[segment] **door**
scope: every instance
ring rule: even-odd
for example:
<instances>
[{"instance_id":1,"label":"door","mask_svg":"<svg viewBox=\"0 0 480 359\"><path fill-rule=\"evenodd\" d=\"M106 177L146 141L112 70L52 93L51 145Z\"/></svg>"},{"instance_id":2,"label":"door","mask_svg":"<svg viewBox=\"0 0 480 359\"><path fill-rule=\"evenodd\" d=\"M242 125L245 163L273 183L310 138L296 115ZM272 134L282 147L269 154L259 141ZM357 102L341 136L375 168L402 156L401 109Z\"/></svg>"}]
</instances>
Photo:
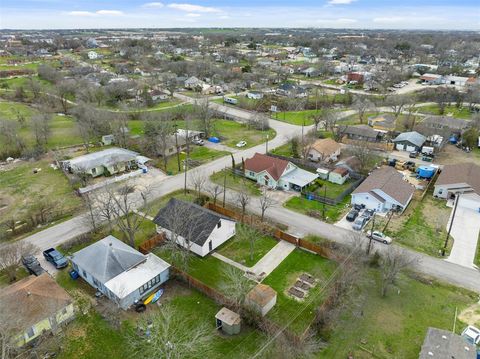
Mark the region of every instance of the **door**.
<instances>
[{"instance_id":1,"label":"door","mask_svg":"<svg viewBox=\"0 0 480 359\"><path fill-rule=\"evenodd\" d=\"M212 251L213 249L212 241L209 241L209 251Z\"/></svg>"},{"instance_id":2,"label":"door","mask_svg":"<svg viewBox=\"0 0 480 359\"><path fill-rule=\"evenodd\" d=\"M216 319L216 327L218 330L222 328L222 321L220 319Z\"/></svg>"}]
</instances>

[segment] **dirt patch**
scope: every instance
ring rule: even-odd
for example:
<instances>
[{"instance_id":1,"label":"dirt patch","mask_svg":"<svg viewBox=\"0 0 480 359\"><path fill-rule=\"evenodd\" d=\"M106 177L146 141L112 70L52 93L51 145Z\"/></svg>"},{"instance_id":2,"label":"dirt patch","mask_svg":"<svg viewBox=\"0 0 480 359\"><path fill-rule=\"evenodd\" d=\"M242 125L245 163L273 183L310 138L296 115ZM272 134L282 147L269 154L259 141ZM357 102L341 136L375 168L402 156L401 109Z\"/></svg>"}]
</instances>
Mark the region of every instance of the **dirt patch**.
<instances>
[{"instance_id":1,"label":"dirt patch","mask_svg":"<svg viewBox=\"0 0 480 359\"><path fill-rule=\"evenodd\" d=\"M13 203L13 197L7 194L0 191L0 213L2 213L2 211L8 208L11 203Z\"/></svg>"},{"instance_id":2,"label":"dirt patch","mask_svg":"<svg viewBox=\"0 0 480 359\"><path fill-rule=\"evenodd\" d=\"M465 323L478 327L480 326L480 302L476 303L465 309L458 315L458 319Z\"/></svg>"},{"instance_id":3,"label":"dirt patch","mask_svg":"<svg viewBox=\"0 0 480 359\"><path fill-rule=\"evenodd\" d=\"M436 162L442 164L455 164L463 162L473 162L480 166L480 156L478 152L474 151L467 153L456 147L457 146L447 144L442 151L438 154L436 158Z\"/></svg>"}]
</instances>

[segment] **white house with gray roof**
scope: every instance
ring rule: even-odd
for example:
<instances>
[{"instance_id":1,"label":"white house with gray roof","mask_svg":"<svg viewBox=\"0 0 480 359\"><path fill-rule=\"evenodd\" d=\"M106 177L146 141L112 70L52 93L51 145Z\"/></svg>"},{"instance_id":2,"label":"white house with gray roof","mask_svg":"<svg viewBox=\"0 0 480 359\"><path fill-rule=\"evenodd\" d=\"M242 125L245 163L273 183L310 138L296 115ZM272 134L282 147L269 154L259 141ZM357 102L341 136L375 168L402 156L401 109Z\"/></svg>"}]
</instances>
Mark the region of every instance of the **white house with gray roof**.
<instances>
[{"instance_id":1,"label":"white house with gray roof","mask_svg":"<svg viewBox=\"0 0 480 359\"><path fill-rule=\"evenodd\" d=\"M114 302L123 309L127 309L137 301L146 297L169 279L169 264L152 253L144 255L111 235L73 254L70 258L73 268L87 282Z\"/></svg>"},{"instance_id":2,"label":"white house with gray roof","mask_svg":"<svg viewBox=\"0 0 480 359\"><path fill-rule=\"evenodd\" d=\"M415 131L405 132L398 135L393 141L395 145L395 149L402 151L406 151L410 152L417 151L419 152L426 140L426 137L419 133Z\"/></svg>"},{"instance_id":3,"label":"white house with gray roof","mask_svg":"<svg viewBox=\"0 0 480 359\"><path fill-rule=\"evenodd\" d=\"M236 221L193 203L187 202L172 198L158 213L154 219L158 233L165 233L169 239L198 255L203 257L235 235L236 231Z\"/></svg>"}]
</instances>

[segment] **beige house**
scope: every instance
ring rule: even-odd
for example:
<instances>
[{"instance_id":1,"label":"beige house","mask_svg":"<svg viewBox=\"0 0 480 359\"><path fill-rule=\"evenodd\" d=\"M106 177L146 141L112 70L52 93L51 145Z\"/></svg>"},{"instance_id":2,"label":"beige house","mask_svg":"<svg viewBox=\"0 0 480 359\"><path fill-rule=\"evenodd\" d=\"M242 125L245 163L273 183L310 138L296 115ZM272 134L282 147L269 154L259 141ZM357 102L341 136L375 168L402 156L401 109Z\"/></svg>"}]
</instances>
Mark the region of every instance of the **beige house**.
<instances>
[{"instance_id":1,"label":"beige house","mask_svg":"<svg viewBox=\"0 0 480 359\"><path fill-rule=\"evenodd\" d=\"M337 184L342 184L346 182L346 181L349 177L349 173L347 169L339 167L337 167L337 168L330 172L328 176L328 181Z\"/></svg>"},{"instance_id":2,"label":"beige house","mask_svg":"<svg viewBox=\"0 0 480 359\"><path fill-rule=\"evenodd\" d=\"M341 146L334 140L330 138L323 139L319 139L314 142L311 146L308 152L308 157L311 161L320 162L333 162L337 161L338 157L340 156L341 150Z\"/></svg>"},{"instance_id":3,"label":"beige house","mask_svg":"<svg viewBox=\"0 0 480 359\"><path fill-rule=\"evenodd\" d=\"M244 303L260 313L264 316L273 308L276 303L277 295L276 291L269 286L264 284L257 284L247 295Z\"/></svg>"},{"instance_id":4,"label":"beige house","mask_svg":"<svg viewBox=\"0 0 480 359\"><path fill-rule=\"evenodd\" d=\"M11 285L4 289L0 293L0 323L8 331L12 341L18 346L22 346L38 337L44 333L51 332L56 333L61 330L61 326L67 323L74 318L74 310L73 301L69 294L54 281L49 274L44 273L39 276L30 276Z\"/></svg>"}]
</instances>

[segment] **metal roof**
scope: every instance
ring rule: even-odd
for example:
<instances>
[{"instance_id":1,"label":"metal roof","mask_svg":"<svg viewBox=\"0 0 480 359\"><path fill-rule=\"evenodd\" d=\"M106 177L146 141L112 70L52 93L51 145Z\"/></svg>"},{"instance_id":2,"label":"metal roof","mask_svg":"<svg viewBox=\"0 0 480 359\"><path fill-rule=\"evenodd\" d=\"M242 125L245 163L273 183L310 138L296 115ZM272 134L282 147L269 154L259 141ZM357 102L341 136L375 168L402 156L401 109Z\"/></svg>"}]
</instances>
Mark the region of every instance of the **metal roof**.
<instances>
[{"instance_id":1,"label":"metal roof","mask_svg":"<svg viewBox=\"0 0 480 359\"><path fill-rule=\"evenodd\" d=\"M307 185L313 181L318 178L318 174L315 174L304 170L299 168L297 168L292 171L284 175L281 179L290 183L294 184L298 186L303 187Z\"/></svg>"},{"instance_id":2,"label":"metal roof","mask_svg":"<svg viewBox=\"0 0 480 359\"><path fill-rule=\"evenodd\" d=\"M70 167L78 169L87 170L101 166L109 167L117 163L132 161L136 159L140 155L136 152L117 147L91 153L77 157L67 161L65 161Z\"/></svg>"}]
</instances>

